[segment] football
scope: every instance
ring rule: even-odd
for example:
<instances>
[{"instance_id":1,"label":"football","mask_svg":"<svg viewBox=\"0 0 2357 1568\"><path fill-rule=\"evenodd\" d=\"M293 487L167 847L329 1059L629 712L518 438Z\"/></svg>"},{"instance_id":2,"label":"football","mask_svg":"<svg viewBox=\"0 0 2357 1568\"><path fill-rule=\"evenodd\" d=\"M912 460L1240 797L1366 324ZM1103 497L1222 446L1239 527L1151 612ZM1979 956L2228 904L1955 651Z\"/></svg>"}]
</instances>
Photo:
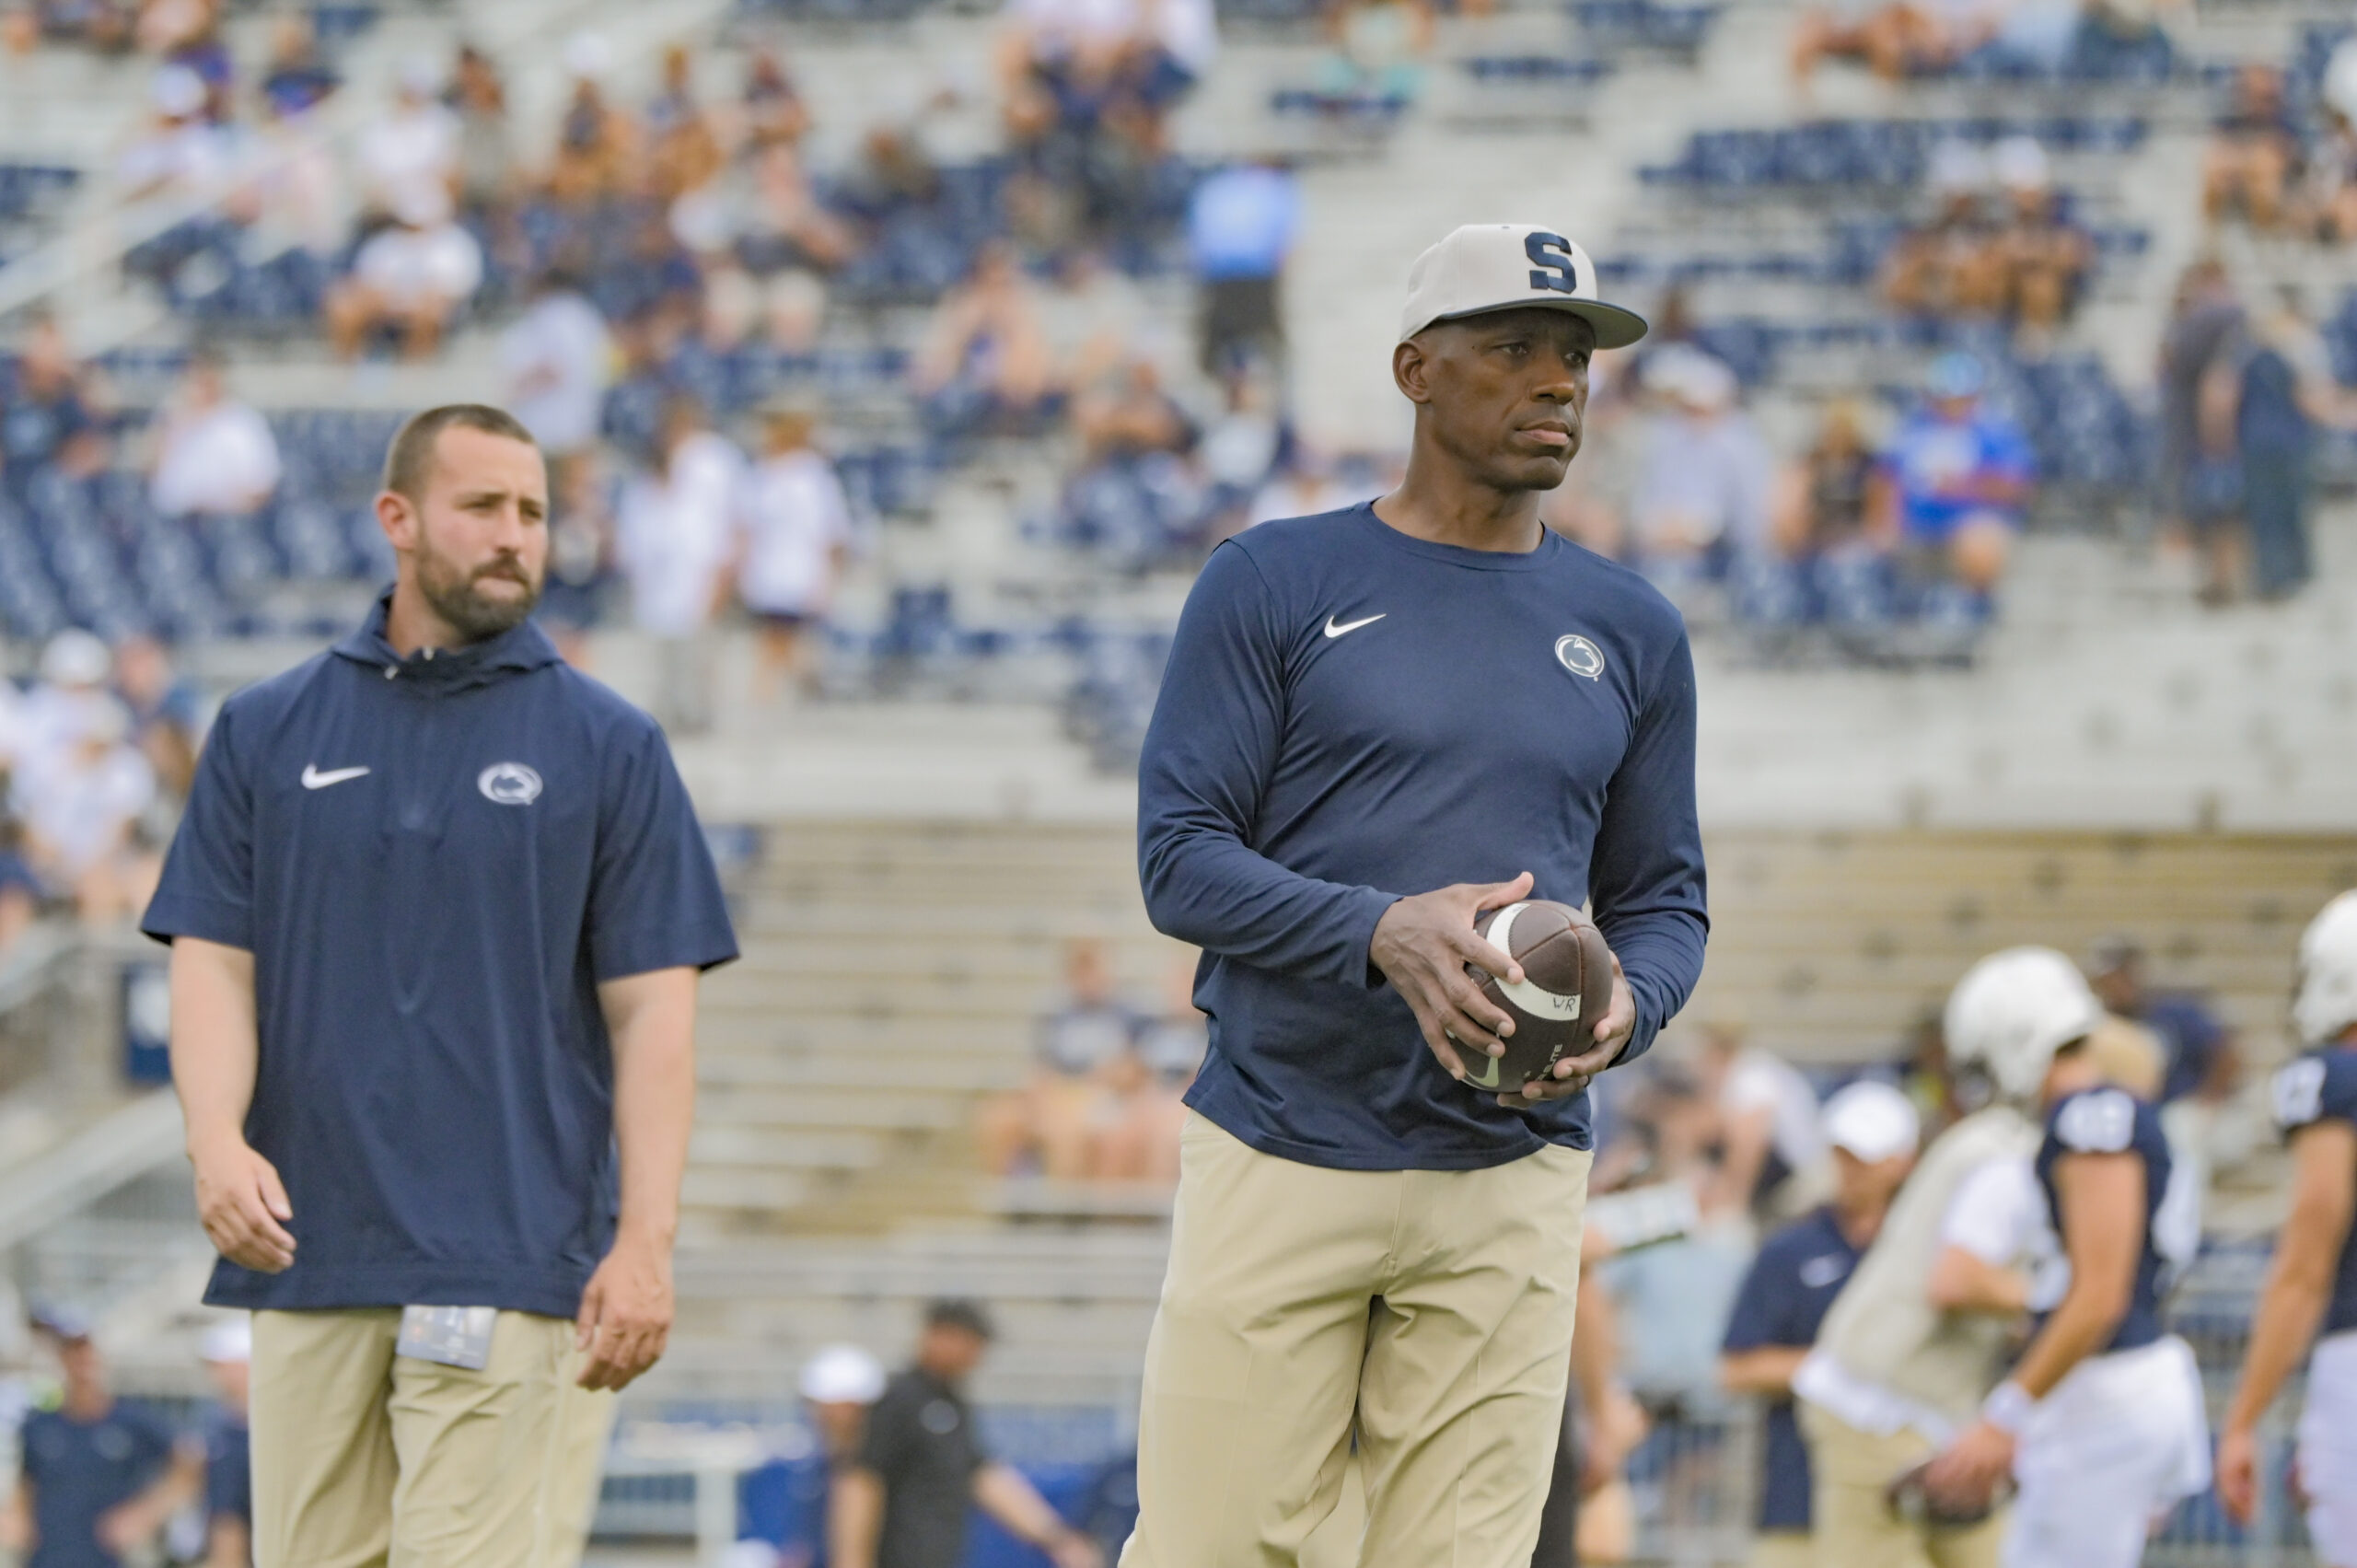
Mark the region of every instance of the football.
<instances>
[{"instance_id":1,"label":"football","mask_svg":"<svg viewBox=\"0 0 2357 1568\"><path fill-rule=\"evenodd\" d=\"M1515 1023L1503 1057L1470 1056L1466 1082L1484 1091L1506 1092L1546 1074L1561 1056L1580 1054L1592 1044L1594 1028L1609 1008L1614 977L1612 953L1599 931L1580 909L1550 900L1527 900L1482 913L1475 922L1475 930L1522 965L1525 980L1514 985L1474 966L1467 966L1489 1000L1507 1012Z\"/></svg>"}]
</instances>

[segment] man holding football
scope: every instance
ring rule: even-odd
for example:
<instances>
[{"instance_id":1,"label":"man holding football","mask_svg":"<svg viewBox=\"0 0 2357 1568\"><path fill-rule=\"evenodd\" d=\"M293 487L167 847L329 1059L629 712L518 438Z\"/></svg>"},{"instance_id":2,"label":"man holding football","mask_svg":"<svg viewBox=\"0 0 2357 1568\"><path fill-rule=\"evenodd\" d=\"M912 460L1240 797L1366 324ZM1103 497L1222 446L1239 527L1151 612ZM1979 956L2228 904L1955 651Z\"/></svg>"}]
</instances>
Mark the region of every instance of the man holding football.
<instances>
[{"instance_id":1,"label":"man holding football","mask_svg":"<svg viewBox=\"0 0 2357 1568\"><path fill-rule=\"evenodd\" d=\"M1302 1539L1332 1510L1354 1435L1369 1503L1361 1562L1522 1568L1532 1553L1562 1411L1591 1139L1585 1085L1645 1049L1699 978L1707 923L1693 790L1695 699L1691 657L1678 614L1639 577L1546 531L1537 510L1580 448L1591 354L1636 342L1644 322L1596 297L1593 264L1562 234L1529 225L1460 227L1417 260L1393 362L1395 383L1416 407L1411 462L1400 489L1367 505L1264 525L1214 552L1184 611L1141 766L1140 871L1149 912L1162 930L1205 948L1195 997L1211 1020L1211 1050L1191 1091L1172 1257L1146 1358L1140 1442L1140 1522L1122 1557L1127 1568L1225 1568L1295 1562ZM1515 1017L1480 992L1467 964L1519 988L1523 968L1475 933L1477 916L1535 897L1592 907L1620 966L1609 1006L1539 1080L1496 1078Z\"/></svg>"}]
</instances>

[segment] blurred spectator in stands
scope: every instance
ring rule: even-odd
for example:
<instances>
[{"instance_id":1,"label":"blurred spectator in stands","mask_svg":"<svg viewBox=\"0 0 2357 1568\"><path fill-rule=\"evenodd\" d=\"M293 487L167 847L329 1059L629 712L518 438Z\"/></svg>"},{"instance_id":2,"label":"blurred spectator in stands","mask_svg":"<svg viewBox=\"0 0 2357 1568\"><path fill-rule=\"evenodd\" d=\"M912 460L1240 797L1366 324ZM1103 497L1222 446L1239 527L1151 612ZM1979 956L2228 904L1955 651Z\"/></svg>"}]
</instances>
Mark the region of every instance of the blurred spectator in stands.
<instances>
[{"instance_id":1,"label":"blurred spectator in stands","mask_svg":"<svg viewBox=\"0 0 2357 1568\"><path fill-rule=\"evenodd\" d=\"M656 200L668 202L702 185L717 174L726 160L719 134L694 94L692 56L685 45L673 43L664 51L660 88L642 115L647 142L646 185Z\"/></svg>"},{"instance_id":2,"label":"blurred spectator in stands","mask_svg":"<svg viewBox=\"0 0 2357 1568\"><path fill-rule=\"evenodd\" d=\"M106 644L87 631L72 627L55 633L43 647L38 665L38 678L10 716L9 781L19 790L69 750L90 722L91 710L111 704L112 656Z\"/></svg>"},{"instance_id":3,"label":"blurred spectator in stands","mask_svg":"<svg viewBox=\"0 0 2357 1568\"><path fill-rule=\"evenodd\" d=\"M1726 1323L1719 1362L1720 1384L1729 1391L1763 1400L1760 1473L1752 1568L1810 1568L1817 1561L1810 1543L1812 1489L1807 1450L1798 1426L1791 1384L1837 1295L1876 1236L1917 1150L1921 1127L1915 1108L1902 1093L1882 1083L1865 1079L1840 1089L1825 1104L1818 1132L1830 1151L1832 1191L1829 1202L1771 1236L1751 1263Z\"/></svg>"},{"instance_id":4,"label":"blurred spectator in stands","mask_svg":"<svg viewBox=\"0 0 2357 1568\"><path fill-rule=\"evenodd\" d=\"M184 800L193 774L196 757L206 726L206 703L201 689L178 675L163 645L145 633L125 637L113 651L114 691L130 714L132 742L147 760L164 794L172 800Z\"/></svg>"},{"instance_id":5,"label":"blurred spectator in stands","mask_svg":"<svg viewBox=\"0 0 2357 1568\"><path fill-rule=\"evenodd\" d=\"M651 710L673 735L701 733L712 724L714 680L712 627L726 593L745 481L746 460L736 446L711 427L702 408L690 398L675 398L664 411L656 468L627 483L617 514L617 558L631 588L634 624L656 644L657 691Z\"/></svg>"},{"instance_id":6,"label":"blurred spectator in stands","mask_svg":"<svg viewBox=\"0 0 2357 1568\"><path fill-rule=\"evenodd\" d=\"M1435 17L1428 0L1327 0L1323 20L1329 51L1319 65L1315 89L1322 102L1337 111L1404 106L1418 96L1434 40Z\"/></svg>"},{"instance_id":7,"label":"blurred spectator in stands","mask_svg":"<svg viewBox=\"0 0 2357 1568\"><path fill-rule=\"evenodd\" d=\"M279 14L272 23L270 53L258 88L268 113L282 120L303 114L332 93L341 84L341 76L321 58L315 28L308 12L291 11Z\"/></svg>"},{"instance_id":8,"label":"blurred spectator in stands","mask_svg":"<svg viewBox=\"0 0 2357 1568\"><path fill-rule=\"evenodd\" d=\"M563 207L589 208L623 195L635 169L638 145L638 130L626 113L607 102L603 81L613 66L612 46L601 34L582 32L566 41L562 59L572 82L571 95L560 119L555 150L547 182L548 194Z\"/></svg>"},{"instance_id":9,"label":"blurred spectator in stands","mask_svg":"<svg viewBox=\"0 0 2357 1568\"><path fill-rule=\"evenodd\" d=\"M1926 175L1934 208L1927 222L1902 231L1884 261L1880 285L1884 298L1899 310L1940 319L1996 317L2005 303L2005 261L1986 209L1989 167L1979 148L1953 137L1934 147Z\"/></svg>"},{"instance_id":10,"label":"blurred spectator in stands","mask_svg":"<svg viewBox=\"0 0 2357 1568\"><path fill-rule=\"evenodd\" d=\"M1790 56L1794 80L1805 97L1817 63L1829 59L1862 61L1887 83L1944 72L1995 37L2006 7L1989 0L1900 0L1876 4L1852 0L1829 7L1814 7L1803 14Z\"/></svg>"},{"instance_id":11,"label":"blurred spectator in stands","mask_svg":"<svg viewBox=\"0 0 2357 1568\"><path fill-rule=\"evenodd\" d=\"M579 460L598 440L604 394L612 374L615 348L603 317L583 292L578 274L562 262L550 268L534 281L526 310L501 334L499 354L504 385L503 403L534 436L554 471Z\"/></svg>"},{"instance_id":12,"label":"blurred spectator in stands","mask_svg":"<svg viewBox=\"0 0 2357 1568\"><path fill-rule=\"evenodd\" d=\"M975 1302L943 1300L930 1305L911 1366L892 1377L870 1411L856 1460L835 1477L829 1535L829 1568L955 1568L964 1561L969 1516L978 1507L1013 1536L1044 1552L1054 1568L1103 1568L1095 1542L1065 1523L1017 1470L989 1457L964 1395L966 1384L986 1353L994 1332L988 1315Z\"/></svg>"},{"instance_id":13,"label":"blurred spectator in stands","mask_svg":"<svg viewBox=\"0 0 2357 1568\"><path fill-rule=\"evenodd\" d=\"M440 101L444 73L438 62L420 56L406 60L400 68L393 106L364 129L355 149L364 199L374 211L397 215L426 201L429 191L447 202L457 195L462 154L460 119Z\"/></svg>"},{"instance_id":14,"label":"blurred spectator in stands","mask_svg":"<svg viewBox=\"0 0 2357 1568\"><path fill-rule=\"evenodd\" d=\"M1202 179L1190 198L1187 225L1188 260L1197 285L1200 361L1207 375L1221 376L1237 356L1246 354L1281 367L1284 344L1281 294L1283 270L1301 225L1301 204L1296 180L1281 160L1227 166Z\"/></svg>"},{"instance_id":15,"label":"blurred spectator in stands","mask_svg":"<svg viewBox=\"0 0 2357 1568\"><path fill-rule=\"evenodd\" d=\"M141 818L157 797L156 772L130 740L130 719L121 703L109 697L86 705L77 724L46 764L15 782L16 803L25 823L32 864L49 884L71 899L84 922L101 925L126 917L143 908L160 871L160 854L139 829Z\"/></svg>"},{"instance_id":16,"label":"blurred spectator in stands","mask_svg":"<svg viewBox=\"0 0 2357 1568\"><path fill-rule=\"evenodd\" d=\"M742 136L755 149L776 143L795 144L811 125L809 110L774 48L761 47L753 51L739 99Z\"/></svg>"},{"instance_id":17,"label":"blurred spectator in stands","mask_svg":"<svg viewBox=\"0 0 2357 1568\"><path fill-rule=\"evenodd\" d=\"M1041 302L1041 322L1059 386L1076 392L1096 382L1136 352L1146 319L1145 305L1134 283L1107 263L1101 252L1086 246L1073 248L1059 260L1050 287Z\"/></svg>"},{"instance_id":18,"label":"blurred spectator in stands","mask_svg":"<svg viewBox=\"0 0 2357 1568\"><path fill-rule=\"evenodd\" d=\"M177 1442L162 1418L146 1407L117 1400L87 1322L75 1315L52 1311L35 1325L52 1342L64 1381L59 1405L29 1415L21 1432L21 1470L13 1497L0 1501L0 1551L22 1551L27 1568L113 1568L134 1555L150 1552L169 1516L200 1494L203 1456L195 1445Z\"/></svg>"},{"instance_id":19,"label":"blurred spectator in stands","mask_svg":"<svg viewBox=\"0 0 2357 1568\"><path fill-rule=\"evenodd\" d=\"M1092 1160L1093 1173L1103 1179L1144 1181L1174 1187L1178 1176L1179 1135L1188 1113L1183 1098L1202 1063L1208 1042L1207 1019L1192 1002L1195 964L1191 958L1177 960L1167 970L1162 1014L1143 1023L1116 1086L1116 1101Z\"/></svg>"},{"instance_id":20,"label":"blurred spectator in stands","mask_svg":"<svg viewBox=\"0 0 2357 1568\"><path fill-rule=\"evenodd\" d=\"M86 478L102 469L109 455L104 417L53 317L37 312L16 356L12 373L0 378L6 394L0 397L0 483L21 497L25 484L42 469L53 468L72 478Z\"/></svg>"},{"instance_id":21,"label":"blurred spectator in stands","mask_svg":"<svg viewBox=\"0 0 2357 1568\"><path fill-rule=\"evenodd\" d=\"M45 893L43 885L30 860L22 821L11 812L0 811L0 955L4 955L35 924ZM0 1428L6 1425L7 1411L6 1406L9 1393L4 1376L0 1377ZM6 1467L7 1444L5 1432L0 1432L0 1476L9 1473ZM0 1362L0 1372L5 1372L5 1364Z\"/></svg>"},{"instance_id":22,"label":"blurred spectator in stands","mask_svg":"<svg viewBox=\"0 0 2357 1568\"><path fill-rule=\"evenodd\" d=\"M19 54L29 52L37 38L79 43L110 54L130 46L137 7L131 0L34 0L29 11L10 11L7 36L11 49ZM17 20L19 17L33 23L29 27Z\"/></svg>"},{"instance_id":23,"label":"blurred spectator in stands","mask_svg":"<svg viewBox=\"0 0 2357 1568\"><path fill-rule=\"evenodd\" d=\"M2307 178L2301 197L2301 226L2324 244L2357 244L2357 36L2343 40L2328 56L2320 88L2318 109L2322 122L2307 160Z\"/></svg>"},{"instance_id":24,"label":"blurred spectator in stands","mask_svg":"<svg viewBox=\"0 0 2357 1568\"><path fill-rule=\"evenodd\" d=\"M1705 1214L1747 1214L1766 1224L1793 1218L1824 1195L1827 1151L1817 1092L1805 1074L1771 1051L1747 1044L1739 1028L1718 1022L1702 1027L1702 1082L1714 1096L1719 1120L1720 1153L1714 1179L1701 1196Z\"/></svg>"},{"instance_id":25,"label":"blurred spectator in stands","mask_svg":"<svg viewBox=\"0 0 2357 1568\"><path fill-rule=\"evenodd\" d=\"M2235 458L2234 416L2237 358L2247 333L2245 311L2220 261L2206 257L2189 267L2180 281L2159 352L2160 447L2164 497L2171 517L2203 560L2203 601L2221 604L2233 598L2239 575L2241 482Z\"/></svg>"},{"instance_id":26,"label":"blurred spectator in stands","mask_svg":"<svg viewBox=\"0 0 2357 1568\"><path fill-rule=\"evenodd\" d=\"M2053 189L2048 158L2038 142L2023 135L2000 142L1991 162L2008 210L1992 243L2003 273L2004 311L2025 349L2043 349L2075 307L2096 253L2093 238L2084 229L2062 217L2060 194Z\"/></svg>"},{"instance_id":27,"label":"blurred spectator in stands","mask_svg":"<svg viewBox=\"0 0 2357 1568\"><path fill-rule=\"evenodd\" d=\"M2203 215L2213 225L2237 215L2259 231L2275 228L2282 214L2287 185L2301 167L2302 129L2287 104L2282 72L2271 64L2248 63L2235 70L2225 111L2214 122L2212 137L2204 159L2202 180Z\"/></svg>"},{"instance_id":28,"label":"blurred spectator in stands","mask_svg":"<svg viewBox=\"0 0 2357 1568\"><path fill-rule=\"evenodd\" d=\"M359 247L351 274L332 288L326 300L326 325L334 353L343 359L358 358L372 333L387 330L397 335L403 356L413 361L433 356L456 312L470 299L483 278L483 256L478 240L454 218L447 192L434 185L413 184L400 196L393 225L377 231Z\"/></svg>"},{"instance_id":29,"label":"blurred spectator in stands","mask_svg":"<svg viewBox=\"0 0 2357 1568\"><path fill-rule=\"evenodd\" d=\"M590 667L587 633L602 622L612 577L614 486L608 482L608 450L593 444L551 471L552 506L549 559L543 592L536 616L568 663L585 671Z\"/></svg>"},{"instance_id":30,"label":"blurred spectator in stands","mask_svg":"<svg viewBox=\"0 0 2357 1568\"><path fill-rule=\"evenodd\" d=\"M225 384L226 362L218 348L201 344L191 353L183 383L160 412L160 426L151 469L150 499L157 513L168 517L193 515L246 516L259 511L274 494L283 473L277 443L266 420L253 407L231 396Z\"/></svg>"},{"instance_id":31,"label":"blurred spectator in stands","mask_svg":"<svg viewBox=\"0 0 2357 1568\"><path fill-rule=\"evenodd\" d=\"M931 407L938 425L953 435L973 432L1011 433L1030 428L1044 410L1051 389L1053 364L1035 294L1010 246L996 240L982 247L968 280L948 293L935 308L925 343L913 366L914 388Z\"/></svg>"},{"instance_id":32,"label":"blurred spectator in stands","mask_svg":"<svg viewBox=\"0 0 2357 1568\"><path fill-rule=\"evenodd\" d=\"M2213 1106L2223 1102L2239 1084L2242 1053L2234 1031L2220 1020L2207 1000L2198 992L2155 990L2147 983L2147 954L2133 936L2114 933L2096 942L2087 965L2091 986L2108 1010L2119 1016L2142 1025L2158 1036L2166 1055L2158 1099L2165 1105L2190 1097Z\"/></svg>"},{"instance_id":33,"label":"blurred spectator in stands","mask_svg":"<svg viewBox=\"0 0 2357 1568\"><path fill-rule=\"evenodd\" d=\"M217 194L230 180L238 160L234 134L207 117L208 92L203 78L186 65L172 64L157 68L150 82L151 118L119 157L115 175L124 195L133 199L157 198L193 200Z\"/></svg>"},{"instance_id":34,"label":"blurred spectator in stands","mask_svg":"<svg viewBox=\"0 0 2357 1568\"><path fill-rule=\"evenodd\" d=\"M776 401L762 412L763 451L749 480L743 511L744 540L737 572L738 595L761 629L753 699L765 706L789 687L814 694L819 675L814 641L820 640L854 534L849 502L833 465L814 445L818 421L815 409L799 401Z\"/></svg>"},{"instance_id":35,"label":"blurred spectator in stands","mask_svg":"<svg viewBox=\"0 0 2357 1568\"><path fill-rule=\"evenodd\" d=\"M203 1511L205 1525L205 1547L201 1568L252 1568L252 1516L249 1395L250 1377L251 1330L243 1315L214 1326L204 1336L200 1353L216 1399L203 1427L204 1458Z\"/></svg>"},{"instance_id":36,"label":"blurred spectator in stands","mask_svg":"<svg viewBox=\"0 0 2357 1568\"><path fill-rule=\"evenodd\" d=\"M1248 362L1232 368L1221 379L1222 409L1207 422L1196 452L1205 484L1206 524L1210 539L1216 541L1264 519L1251 515L1258 497L1293 454L1295 439L1278 405L1273 377L1262 367Z\"/></svg>"},{"instance_id":37,"label":"blurred spectator in stands","mask_svg":"<svg viewBox=\"0 0 2357 1568\"><path fill-rule=\"evenodd\" d=\"M478 48L466 43L458 52L447 101L458 127L457 182L459 209L467 217L493 229L514 195L515 155L505 84L494 62Z\"/></svg>"},{"instance_id":38,"label":"blurred spectator in stands","mask_svg":"<svg viewBox=\"0 0 2357 1568\"><path fill-rule=\"evenodd\" d=\"M1201 487L1183 459L1196 444L1197 428L1163 385L1154 361L1139 355L1109 367L1071 400L1072 422L1082 445L1080 463L1063 488L1062 526L1073 542L1097 552L1123 569L1143 570L1186 550L1203 517Z\"/></svg>"},{"instance_id":39,"label":"blurred spectator in stands","mask_svg":"<svg viewBox=\"0 0 2357 1568\"><path fill-rule=\"evenodd\" d=\"M1649 385L1666 406L1646 432L1629 503L1627 550L1632 562L1656 582L1671 588L1722 577L1738 558L1765 547L1775 470L1771 453L1750 417L1738 405L1736 378L1724 363L1697 349L1680 348L1655 355L1648 369Z\"/></svg>"},{"instance_id":40,"label":"blurred spectator in stands","mask_svg":"<svg viewBox=\"0 0 2357 1568\"><path fill-rule=\"evenodd\" d=\"M1120 998L1105 944L1093 938L1076 938L1065 945L1062 997L1039 1019L1036 1060L1026 1086L984 1104L977 1129L984 1169L1001 1178L1028 1167L1051 1179L1072 1180L1089 1175L1091 1145L1109 1102L1107 1080L1123 1071L1144 1031L1145 1020Z\"/></svg>"},{"instance_id":41,"label":"blurred spectator in stands","mask_svg":"<svg viewBox=\"0 0 2357 1568\"><path fill-rule=\"evenodd\" d=\"M1828 403L1807 451L1780 477L1773 506L1773 534L1783 554L1805 563L1870 545L1868 536L1876 487L1882 481L1861 404L1854 397L1839 397Z\"/></svg>"},{"instance_id":42,"label":"blurred spectator in stands","mask_svg":"<svg viewBox=\"0 0 2357 1568\"><path fill-rule=\"evenodd\" d=\"M1287 517L1315 516L1351 505L1352 494L1339 482L1335 462L1329 455L1306 442L1296 440L1268 481L1250 500L1246 514L1247 528Z\"/></svg>"},{"instance_id":43,"label":"blurred spectator in stands","mask_svg":"<svg viewBox=\"0 0 2357 1568\"><path fill-rule=\"evenodd\" d=\"M673 211L673 226L699 250L711 251L732 246L747 266L764 275L785 268L832 270L851 260L859 248L857 235L820 198L808 175L802 155L792 143L779 139L761 147L749 161L681 197Z\"/></svg>"},{"instance_id":44,"label":"blurred spectator in stands","mask_svg":"<svg viewBox=\"0 0 2357 1568\"><path fill-rule=\"evenodd\" d=\"M1951 352L1935 360L1926 376L1924 402L1900 424L1883 458L1888 482L1878 493L1886 515L1876 520L1880 535L1893 541L1910 580L1929 587L1922 611L1937 617L1949 614L1948 602L1968 618L1986 615L1988 598L2001 577L2033 492L2036 459L2025 435L2012 420L1981 403L1987 371L1973 355Z\"/></svg>"},{"instance_id":45,"label":"blurred spectator in stands","mask_svg":"<svg viewBox=\"0 0 2357 1568\"><path fill-rule=\"evenodd\" d=\"M2255 325L2236 374L2235 425L2244 517L2250 549L2252 588L2261 599L2275 600L2293 596L2314 575L2308 521L2311 457L2318 428L2357 431L2357 398L2342 390L2334 378L2328 348L2305 314L2296 290L2286 287Z\"/></svg>"}]
</instances>

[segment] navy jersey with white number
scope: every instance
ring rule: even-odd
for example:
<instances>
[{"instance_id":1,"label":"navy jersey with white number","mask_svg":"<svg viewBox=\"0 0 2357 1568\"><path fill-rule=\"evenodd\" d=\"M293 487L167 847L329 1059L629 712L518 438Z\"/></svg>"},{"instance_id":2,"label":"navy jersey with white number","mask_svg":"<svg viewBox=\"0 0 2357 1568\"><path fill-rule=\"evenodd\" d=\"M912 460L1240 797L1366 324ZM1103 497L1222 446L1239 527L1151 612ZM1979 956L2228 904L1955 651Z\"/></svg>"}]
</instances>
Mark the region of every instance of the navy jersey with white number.
<instances>
[{"instance_id":1,"label":"navy jersey with white number","mask_svg":"<svg viewBox=\"0 0 2357 1568\"><path fill-rule=\"evenodd\" d=\"M2061 1252L2067 1258L2069 1243L2054 1171L2059 1160L2071 1154L2131 1154L2143 1161L2145 1179L2142 1239L2130 1306L2103 1353L2135 1349L2154 1342L2163 1332L2159 1304L2177 1271L2189 1261L2198 1239L2198 1214L2188 1215L2190 1182L2171 1180L2176 1167L2155 1109L2118 1088L2104 1086L2081 1090L2065 1097L2051 1109L2034 1167ZM2043 1314L2060 1304L2057 1300L2035 1300L2032 1306Z\"/></svg>"},{"instance_id":2,"label":"navy jersey with white number","mask_svg":"<svg viewBox=\"0 0 2357 1568\"><path fill-rule=\"evenodd\" d=\"M2287 1139L2320 1121L2333 1119L2357 1125L2357 1049L2335 1048L2304 1056L2280 1070L2273 1083L2274 1113ZM2333 1294L2320 1332L2328 1335L2357 1330L2357 1234L2344 1239L2335 1272Z\"/></svg>"}]
</instances>

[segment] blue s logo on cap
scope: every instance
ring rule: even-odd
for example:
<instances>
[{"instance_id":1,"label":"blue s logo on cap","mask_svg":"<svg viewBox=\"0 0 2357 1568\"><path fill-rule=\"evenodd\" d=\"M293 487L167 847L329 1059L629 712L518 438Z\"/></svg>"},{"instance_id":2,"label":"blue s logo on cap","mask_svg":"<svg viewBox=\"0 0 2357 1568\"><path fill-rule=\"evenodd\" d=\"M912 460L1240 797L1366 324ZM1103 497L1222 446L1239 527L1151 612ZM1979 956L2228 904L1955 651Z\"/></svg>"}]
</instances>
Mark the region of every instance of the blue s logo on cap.
<instances>
[{"instance_id":1,"label":"blue s logo on cap","mask_svg":"<svg viewBox=\"0 0 2357 1568\"><path fill-rule=\"evenodd\" d=\"M1570 242L1562 237L1550 233L1535 232L1526 238L1525 251L1535 269L1529 274L1529 286L1536 289L1575 295L1580 292L1575 266L1570 255Z\"/></svg>"}]
</instances>

